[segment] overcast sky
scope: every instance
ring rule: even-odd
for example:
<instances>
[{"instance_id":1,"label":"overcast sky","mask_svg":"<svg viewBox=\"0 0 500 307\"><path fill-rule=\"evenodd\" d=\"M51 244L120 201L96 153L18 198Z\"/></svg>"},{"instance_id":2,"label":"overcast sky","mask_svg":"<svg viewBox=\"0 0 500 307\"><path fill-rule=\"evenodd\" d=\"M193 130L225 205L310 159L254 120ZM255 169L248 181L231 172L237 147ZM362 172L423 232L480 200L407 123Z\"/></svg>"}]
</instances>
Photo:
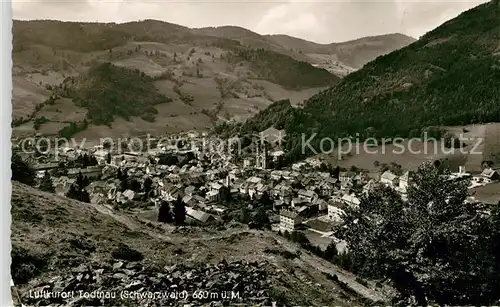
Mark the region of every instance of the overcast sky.
<instances>
[{"instance_id":1,"label":"overcast sky","mask_svg":"<svg viewBox=\"0 0 500 307\"><path fill-rule=\"evenodd\" d=\"M238 25L262 34L286 34L321 43L339 42L367 36L399 32L416 38L466 10L487 1L458 0L454 1L406 0L390 0L386 1L362 0L277 1L273 0L263 1L255 0L251 1L235 0L204 1L186 0L182 1L162 0L43 0L12 0L13 13L14 19L53 19L73 21L107 21L122 22L145 19L156 19L191 27L199 27L229 25Z\"/></svg>"}]
</instances>

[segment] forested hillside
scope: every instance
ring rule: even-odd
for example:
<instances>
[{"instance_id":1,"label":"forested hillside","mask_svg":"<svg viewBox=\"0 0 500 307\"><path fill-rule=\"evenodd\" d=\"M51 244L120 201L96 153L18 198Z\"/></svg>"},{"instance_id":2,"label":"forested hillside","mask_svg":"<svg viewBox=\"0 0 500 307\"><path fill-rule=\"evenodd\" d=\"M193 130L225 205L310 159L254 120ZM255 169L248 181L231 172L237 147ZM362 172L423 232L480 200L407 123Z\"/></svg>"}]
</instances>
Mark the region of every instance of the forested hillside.
<instances>
[{"instance_id":1,"label":"forested hillside","mask_svg":"<svg viewBox=\"0 0 500 307\"><path fill-rule=\"evenodd\" d=\"M319 87L327 85L332 85L338 82L340 78L330 73L326 70L317 68L306 62L298 61L289 56L263 49L256 49L246 50L240 48L229 54L228 59L230 63L249 62L257 78L267 80L280 85L287 89L298 90L304 88Z\"/></svg>"},{"instance_id":2,"label":"forested hillside","mask_svg":"<svg viewBox=\"0 0 500 307\"><path fill-rule=\"evenodd\" d=\"M337 85L310 98L302 109L295 110L293 120L288 119L286 127L289 137L288 147L291 156L297 157L301 155L300 139L304 133L307 139L314 133L319 133L312 143L318 148L321 137L329 137L333 139L350 136L371 137L407 137L420 135L422 129L430 126L459 125L500 121L500 25L498 1L483 4L463 13L423 36L420 40L402 49L380 57L366 65L360 70L347 76Z\"/></svg>"},{"instance_id":3,"label":"forested hillside","mask_svg":"<svg viewBox=\"0 0 500 307\"><path fill-rule=\"evenodd\" d=\"M139 116L148 121L153 121L157 112L154 106L161 103L170 102L172 99L166 97L158 92L154 85L152 78L139 71L116 66L110 63L103 63L92 67L84 74L78 77L68 77L60 86L56 91L60 93L62 97L72 98L76 105L83 107L88 109L87 117L93 123L98 125L109 124L113 121L114 116L120 116L128 120L131 116Z\"/></svg>"}]
</instances>

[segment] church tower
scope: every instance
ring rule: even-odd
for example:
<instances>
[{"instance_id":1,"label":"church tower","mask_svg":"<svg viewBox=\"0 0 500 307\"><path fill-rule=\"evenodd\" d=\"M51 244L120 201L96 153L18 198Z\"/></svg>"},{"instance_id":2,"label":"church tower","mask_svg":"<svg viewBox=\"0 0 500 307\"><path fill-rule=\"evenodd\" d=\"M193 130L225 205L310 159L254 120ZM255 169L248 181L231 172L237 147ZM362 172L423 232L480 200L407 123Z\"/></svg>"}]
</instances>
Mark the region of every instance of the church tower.
<instances>
[{"instance_id":1,"label":"church tower","mask_svg":"<svg viewBox=\"0 0 500 307\"><path fill-rule=\"evenodd\" d=\"M261 165L262 169L266 169L267 168L268 156L268 152L267 147L265 143L263 143L262 146L262 160Z\"/></svg>"},{"instance_id":2,"label":"church tower","mask_svg":"<svg viewBox=\"0 0 500 307\"><path fill-rule=\"evenodd\" d=\"M260 167L260 150L259 152L260 146L260 142L257 141L255 146L256 150L255 163L255 167L258 168Z\"/></svg>"}]
</instances>

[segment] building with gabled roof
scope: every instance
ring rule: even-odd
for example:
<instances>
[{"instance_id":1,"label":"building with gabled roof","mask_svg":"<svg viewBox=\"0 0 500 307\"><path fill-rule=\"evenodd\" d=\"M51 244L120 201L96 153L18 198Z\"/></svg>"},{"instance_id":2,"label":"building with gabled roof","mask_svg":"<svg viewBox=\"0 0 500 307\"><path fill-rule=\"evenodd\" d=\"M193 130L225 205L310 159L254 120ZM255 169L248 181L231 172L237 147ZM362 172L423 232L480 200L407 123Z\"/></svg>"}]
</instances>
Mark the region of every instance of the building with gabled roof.
<instances>
[{"instance_id":1,"label":"building with gabled roof","mask_svg":"<svg viewBox=\"0 0 500 307\"><path fill-rule=\"evenodd\" d=\"M314 199L318 197L316 193L314 191L302 189L298 191L298 196L299 198L303 198L307 200L308 202L312 202Z\"/></svg>"},{"instance_id":2,"label":"building with gabled roof","mask_svg":"<svg viewBox=\"0 0 500 307\"><path fill-rule=\"evenodd\" d=\"M186 215L194 221L195 223L204 224L215 221L215 217L210 214L203 211L193 209L193 208L186 206Z\"/></svg>"},{"instance_id":3,"label":"building with gabled roof","mask_svg":"<svg viewBox=\"0 0 500 307\"><path fill-rule=\"evenodd\" d=\"M294 231L297 227L297 226L301 224L302 220L300 216L297 212L292 211L284 209L280 211L280 224L279 224L281 229L287 231Z\"/></svg>"},{"instance_id":4,"label":"building with gabled roof","mask_svg":"<svg viewBox=\"0 0 500 307\"><path fill-rule=\"evenodd\" d=\"M344 211L347 206L345 203L339 200L332 200L328 202L328 218L333 221L340 222L342 219L342 215L346 213Z\"/></svg>"},{"instance_id":5,"label":"building with gabled roof","mask_svg":"<svg viewBox=\"0 0 500 307\"><path fill-rule=\"evenodd\" d=\"M406 171L399 179L399 188L402 192L406 193L408 187L411 182L413 174L413 172L411 171Z\"/></svg>"},{"instance_id":6,"label":"building with gabled roof","mask_svg":"<svg viewBox=\"0 0 500 307\"><path fill-rule=\"evenodd\" d=\"M342 196L341 200L346 204L350 206L359 206L361 202L359 198L354 195L346 194Z\"/></svg>"},{"instance_id":7,"label":"building with gabled roof","mask_svg":"<svg viewBox=\"0 0 500 307\"><path fill-rule=\"evenodd\" d=\"M380 182L388 186L392 187L396 187L398 182L398 176L392 173L391 171L387 170L380 176Z\"/></svg>"}]
</instances>

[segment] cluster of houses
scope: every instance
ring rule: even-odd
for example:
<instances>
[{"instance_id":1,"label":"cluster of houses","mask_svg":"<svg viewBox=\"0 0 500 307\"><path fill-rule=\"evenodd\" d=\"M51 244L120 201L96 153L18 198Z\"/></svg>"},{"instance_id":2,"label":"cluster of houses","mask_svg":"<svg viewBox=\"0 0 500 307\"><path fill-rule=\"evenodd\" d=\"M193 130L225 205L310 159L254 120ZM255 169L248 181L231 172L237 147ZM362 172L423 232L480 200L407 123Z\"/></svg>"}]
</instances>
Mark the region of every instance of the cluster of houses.
<instances>
[{"instance_id":1,"label":"cluster of houses","mask_svg":"<svg viewBox=\"0 0 500 307\"><path fill-rule=\"evenodd\" d=\"M381 184L391 188L400 193L403 199L407 199L407 190L412 181L413 171L408 171L399 176L388 170L381 174L378 178L370 178L362 173L357 173L349 171L340 173L338 179L333 178L327 173L314 172L316 178L324 176L324 180L315 181L313 187L309 186L307 190L299 190L297 198L292 199L291 206L280 211L280 229L284 231L293 231L300 228L309 216L303 212L306 207L317 206L316 211L320 217L326 215L326 219L321 220L333 222L333 224L341 222L345 208L359 206L361 201L362 196L367 194L377 185ZM464 166L460 166L458 172L449 174L450 180L461 180L465 179L470 180L471 184L469 188L495 183L500 181L500 175L497 170L490 168L484 169L482 173L474 176L466 172ZM307 161L294 165L294 167L312 165L318 161ZM473 202L479 201L473 195L466 200ZM310 178L306 173L303 178ZM354 185L359 188L353 189ZM326 212L321 212L326 209Z\"/></svg>"},{"instance_id":2,"label":"cluster of houses","mask_svg":"<svg viewBox=\"0 0 500 307\"><path fill-rule=\"evenodd\" d=\"M364 172L345 171L335 174L325 171L320 171L322 163L319 159L309 158L282 169L270 169L269 165L279 160L284 154L279 145L285 132L270 127L262 134L270 146L257 143L253 155L238 160L230 150L206 150L211 147L211 142L220 144L220 140L197 134L178 135L172 136L173 142L182 139L187 140L182 147L172 145L155 148L147 151L115 153L100 146L89 148L64 148L58 154L59 160L55 161L48 155L38 157L31 162L42 177L44 172L58 169L61 164L75 159L84 153L95 157L97 164L83 168L69 168L64 176L52 176L56 194L65 195L80 173L92 181L87 187L91 202L112 205L122 205L132 202L146 200L158 209L162 201L173 201L180 198L185 203L188 217L198 224L207 224L220 221L230 208L225 207L225 200L237 198L248 199L261 199L266 193L272 202L272 214L278 218L280 229L288 231L297 230L305 221L322 216L331 223L340 222L346 206L359 206L361 197L378 184L382 184L392 187L405 198L407 189L412 179L412 172L407 172L398 177L388 169L377 178L372 178ZM471 178L474 186L494 182L500 179L499 173L492 169L486 169L480 176L470 176L462 166L458 173L453 173L451 178ZM117 177L118 172L124 172L128 178L134 178L141 186L137 189L120 189L120 181ZM174 155L183 163L161 164L160 158L162 154ZM150 181L150 191L145 191L146 181Z\"/></svg>"}]
</instances>

